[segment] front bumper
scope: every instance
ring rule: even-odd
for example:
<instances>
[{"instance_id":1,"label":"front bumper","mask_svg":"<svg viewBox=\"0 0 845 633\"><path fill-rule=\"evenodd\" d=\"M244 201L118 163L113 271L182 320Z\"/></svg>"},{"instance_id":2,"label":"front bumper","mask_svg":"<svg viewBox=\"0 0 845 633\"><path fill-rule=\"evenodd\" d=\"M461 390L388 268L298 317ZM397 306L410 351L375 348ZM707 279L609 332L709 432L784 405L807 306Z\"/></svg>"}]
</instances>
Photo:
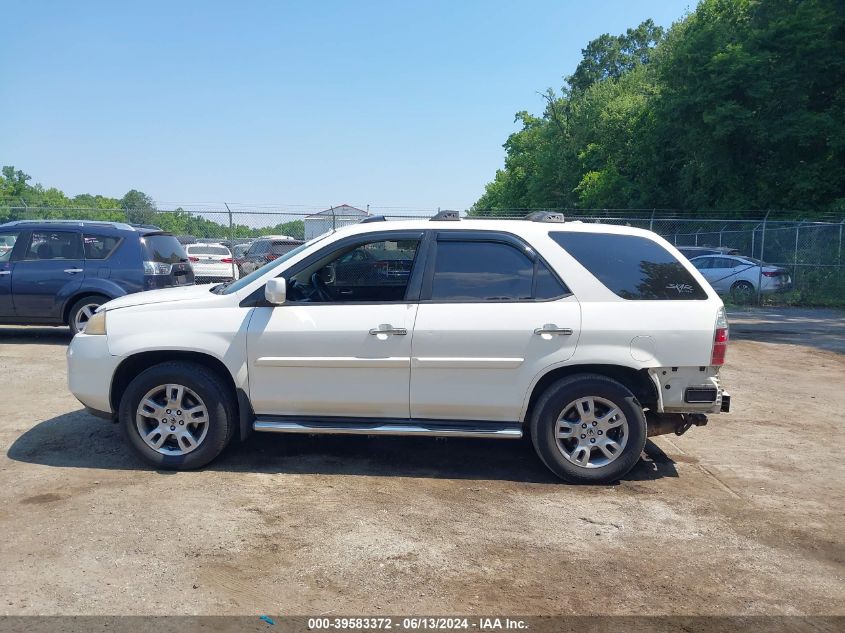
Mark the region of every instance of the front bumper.
<instances>
[{"instance_id":1,"label":"front bumper","mask_svg":"<svg viewBox=\"0 0 845 633\"><path fill-rule=\"evenodd\" d=\"M90 336L80 332L72 339L67 352L68 374L68 385L71 392L85 407L96 411L103 415L113 416L114 412L110 400L110 391L113 374L121 359L109 353L107 336L103 335Z\"/></svg>"}]
</instances>

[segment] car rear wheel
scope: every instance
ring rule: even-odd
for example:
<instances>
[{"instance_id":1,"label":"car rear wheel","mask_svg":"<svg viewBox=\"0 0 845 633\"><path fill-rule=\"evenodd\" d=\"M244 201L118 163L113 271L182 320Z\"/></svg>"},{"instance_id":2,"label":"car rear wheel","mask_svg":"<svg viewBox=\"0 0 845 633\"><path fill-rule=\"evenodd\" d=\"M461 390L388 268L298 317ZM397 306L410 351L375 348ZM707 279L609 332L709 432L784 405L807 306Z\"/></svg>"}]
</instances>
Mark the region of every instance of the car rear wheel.
<instances>
[{"instance_id":1,"label":"car rear wheel","mask_svg":"<svg viewBox=\"0 0 845 633\"><path fill-rule=\"evenodd\" d=\"M531 436L536 451L546 466L558 476L568 482L600 484L616 481L630 471L638 461L645 445L647 435L645 418L641 407L632 393L621 383L601 375L585 374L565 378L551 385L540 398L535 406L531 421Z\"/></svg>"},{"instance_id":2,"label":"car rear wheel","mask_svg":"<svg viewBox=\"0 0 845 633\"><path fill-rule=\"evenodd\" d=\"M751 303L755 295L755 288L753 284L747 281L736 281L731 287L731 297L736 303L743 304Z\"/></svg>"},{"instance_id":3,"label":"car rear wheel","mask_svg":"<svg viewBox=\"0 0 845 633\"><path fill-rule=\"evenodd\" d=\"M232 437L237 419L233 398L229 387L216 373L201 365L187 362L167 362L149 368L138 375L128 386L121 399L119 410L119 419L129 443L145 461L160 468L177 469L193 469L206 465L221 453Z\"/></svg>"},{"instance_id":4,"label":"car rear wheel","mask_svg":"<svg viewBox=\"0 0 845 633\"><path fill-rule=\"evenodd\" d=\"M73 335L78 333L83 330L88 321L100 306L109 301L109 298L99 295L91 295L82 298L75 302L68 313L68 324Z\"/></svg>"}]
</instances>

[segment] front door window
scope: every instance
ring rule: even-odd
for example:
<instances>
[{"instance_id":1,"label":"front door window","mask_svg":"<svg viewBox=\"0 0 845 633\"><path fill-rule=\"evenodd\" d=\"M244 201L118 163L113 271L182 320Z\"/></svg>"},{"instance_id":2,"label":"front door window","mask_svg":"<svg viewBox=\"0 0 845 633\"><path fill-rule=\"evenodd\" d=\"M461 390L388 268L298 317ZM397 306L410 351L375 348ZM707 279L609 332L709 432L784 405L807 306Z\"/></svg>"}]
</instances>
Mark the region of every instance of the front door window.
<instances>
[{"instance_id":1,"label":"front door window","mask_svg":"<svg viewBox=\"0 0 845 633\"><path fill-rule=\"evenodd\" d=\"M400 302L404 300L410 277L411 270L419 247L420 239L394 240L387 239L363 243L333 252L325 258L313 263L294 275L288 280L290 301L312 303L359 302Z\"/></svg>"}]
</instances>

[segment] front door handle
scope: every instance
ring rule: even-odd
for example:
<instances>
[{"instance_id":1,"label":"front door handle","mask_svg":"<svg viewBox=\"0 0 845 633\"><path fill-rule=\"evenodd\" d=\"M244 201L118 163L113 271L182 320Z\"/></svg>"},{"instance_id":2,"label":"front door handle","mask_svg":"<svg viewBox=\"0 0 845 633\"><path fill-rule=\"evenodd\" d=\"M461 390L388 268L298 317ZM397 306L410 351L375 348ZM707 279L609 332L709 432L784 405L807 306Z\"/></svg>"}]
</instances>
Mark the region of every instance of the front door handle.
<instances>
[{"instance_id":1,"label":"front door handle","mask_svg":"<svg viewBox=\"0 0 845 633\"><path fill-rule=\"evenodd\" d=\"M3 270L5 271L0 271L0 276L6 275L10 275L11 273L11 271L7 271Z\"/></svg>"},{"instance_id":2,"label":"front door handle","mask_svg":"<svg viewBox=\"0 0 845 633\"><path fill-rule=\"evenodd\" d=\"M70 268L68 269L64 269L64 272L68 274L74 274L78 273L83 272L83 269L79 268Z\"/></svg>"},{"instance_id":3,"label":"front door handle","mask_svg":"<svg viewBox=\"0 0 845 633\"><path fill-rule=\"evenodd\" d=\"M545 324L543 327L534 329L534 334L541 335L548 334L572 335L574 331L570 328L560 328L553 324Z\"/></svg>"},{"instance_id":4,"label":"front door handle","mask_svg":"<svg viewBox=\"0 0 845 633\"><path fill-rule=\"evenodd\" d=\"M377 328L373 328L369 330L369 335L390 334L402 336L407 335L407 328L396 328L389 324L380 324Z\"/></svg>"}]
</instances>

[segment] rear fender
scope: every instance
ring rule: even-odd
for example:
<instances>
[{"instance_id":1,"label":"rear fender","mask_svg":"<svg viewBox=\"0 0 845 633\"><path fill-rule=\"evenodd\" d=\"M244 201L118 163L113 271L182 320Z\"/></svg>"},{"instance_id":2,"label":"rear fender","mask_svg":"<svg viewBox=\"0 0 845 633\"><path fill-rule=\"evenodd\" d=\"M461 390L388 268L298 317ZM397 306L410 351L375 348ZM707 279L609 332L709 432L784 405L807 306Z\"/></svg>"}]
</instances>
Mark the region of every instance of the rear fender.
<instances>
[{"instance_id":1,"label":"rear fender","mask_svg":"<svg viewBox=\"0 0 845 633\"><path fill-rule=\"evenodd\" d=\"M83 279L81 283L77 285L71 290L58 297L62 302L62 310L63 320L67 322L68 314L74 303L79 299L85 296L94 295L101 295L106 297L110 300L127 294L126 290L114 282L103 278L93 278L89 279Z\"/></svg>"}]
</instances>

